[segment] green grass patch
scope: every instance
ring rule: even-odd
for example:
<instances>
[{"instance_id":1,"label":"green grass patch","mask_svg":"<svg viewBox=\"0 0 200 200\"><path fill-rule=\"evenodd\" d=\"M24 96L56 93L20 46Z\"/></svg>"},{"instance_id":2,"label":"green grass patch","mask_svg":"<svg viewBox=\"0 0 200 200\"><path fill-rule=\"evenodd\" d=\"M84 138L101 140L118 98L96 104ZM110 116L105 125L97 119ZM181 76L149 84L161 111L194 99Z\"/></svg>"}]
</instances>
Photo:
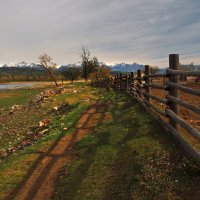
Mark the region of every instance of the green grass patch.
<instances>
[{"instance_id":1,"label":"green grass patch","mask_svg":"<svg viewBox=\"0 0 200 200\"><path fill-rule=\"evenodd\" d=\"M13 189L25 178L29 169L34 163L38 158L40 154L47 151L54 143L57 140L64 135L69 133L72 132L75 127L76 124L80 117L80 113L84 111L85 111L88 106L86 105L80 105L75 107L74 108L74 109L68 113L54 119L50 128L50 133L34 143L32 146L28 147L21 151L5 159L1 160L0 161L0 199L1 199L7 195ZM62 125L63 123L65 127L69 127L68 131L63 131L62 129Z\"/></svg>"},{"instance_id":2,"label":"green grass patch","mask_svg":"<svg viewBox=\"0 0 200 200\"><path fill-rule=\"evenodd\" d=\"M88 135L79 142L75 146L78 153L78 157L76 161L63 167L58 178L56 192L54 199L88 200L92 199L101 200L114 200L118 199L122 200L137 199L183 199L190 198L190 194L194 186L198 183L200 178L198 168L190 161L186 159L176 147L173 142L158 124L154 121L150 115L145 112L129 97L125 94L117 92L108 92L104 90L100 90L99 94L99 98L101 102L110 104L108 112L112 115L112 120L108 121L106 120Z\"/></svg>"},{"instance_id":3,"label":"green grass patch","mask_svg":"<svg viewBox=\"0 0 200 200\"><path fill-rule=\"evenodd\" d=\"M6 108L15 105L22 105L27 103L30 102L31 98L36 95L43 91L45 89L43 88L39 88L37 89L22 89L6 90L0 91L0 108Z\"/></svg>"},{"instance_id":4,"label":"green grass patch","mask_svg":"<svg viewBox=\"0 0 200 200\"><path fill-rule=\"evenodd\" d=\"M43 136L33 143L31 146L27 147L8 157L0 160L0 199L4 198L16 188L26 177L29 170L37 161L40 155L41 155L50 149L58 139L64 135L71 133L75 128L75 126L81 115L88 107L96 97L92 94L96 91L91 89L87 85L78 83L77 85L76 83L69 87L80 90L78 93L71 95L67 93L54 96L53 97L54 100L49 102L44 103L44 105L37 108L30 112L35 121L36 122L44 118L49 118L51 121L49 128L48 134ZM74 96L76 94L78 100L70 104L70 108L59 114L48 112L53 106L62 104L62 103L70 101ZM28 122L30 119L27 117L30 113L26 113L22 112L17 115L17 119L18 123L15 124L15 129L19 131L18 133L22 138L26 127L23 131L24 126L28 123L20 124L19 122L23 117L28 118ZM1 139L0 148L6 147L14 144L13 139L19 136L13 135L9 137L5 136ZM82 94L83 95L88 92L92 98L89 97L82 98ZM11 124L8 123L5 125L7 130L11 127ZM64 127L68 128L67 131L62 130ZM39 115L35 113L41 112L42 113ZM89 101L84 101L88 99L89 98ZM34 126L34 123L30 124Z\"/></svg>"},{"instance_id":5,"label":"green grass patch","mask_svg":"<svg viewBox=\"0 0 200 200\"><path fill-rule=\"evenodd\" d=\"M6 198L27 176L27 173L30 169L37 161L40 155L48 151L57 140L64 135L73 132L78 121L81 115L94 101L98 101L104 105L107 105L106 109L99 114L101 119L93 130L85 137L74 145L78 154L76 161L62 167L57 180L54 199L87 200L93 199L100 200L119 200L139 199L143 200L160 199L191 199L192 190L200 183L200 178L199 169L195 166L193 162L185 158L170 138L154 120L153 118L142 109L128 96L120 92L108 91L101 89L90 88L87 84L81 83L73 83L65 87L77 91L54 96L48 101L33 109L26 113L22 112L17 114L17 121L11 123L7 123L4 128L4 136L1 138L0 149L11 142L15 139L15 135L7 135L14 128L20 136L23 136L30 124L33 125L43 118L49 118L51 122L48 133L35 142L30 146L4 159L0 160L0 199ZM51 112L52 107L60 105L65 102L69 102L70 106L65 112L57 114ZM68 128L67 131L63 131L64 126Z\"/></svg>"}]
</instances>

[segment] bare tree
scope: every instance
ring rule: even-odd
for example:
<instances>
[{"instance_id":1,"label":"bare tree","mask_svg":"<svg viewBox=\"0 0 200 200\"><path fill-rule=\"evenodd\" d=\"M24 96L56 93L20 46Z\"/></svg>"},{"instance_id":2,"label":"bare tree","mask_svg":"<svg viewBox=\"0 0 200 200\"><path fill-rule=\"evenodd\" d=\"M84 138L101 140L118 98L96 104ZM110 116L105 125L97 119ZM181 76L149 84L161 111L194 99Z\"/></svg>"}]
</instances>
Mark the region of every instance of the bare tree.
<instances>
[{"instance_id":1,"label":"bare tree","mask_svg":"<svg viewBox=\"0 0 200 200\"><path fill-rule=\"evenodd\" d=\"M71 80L72 84L73 82L73 81L78 79L79 76L81 76L81 69L80 67L76 67L75 63L74 65L73 65L70 67L69 67L62 71L62 74L66 79Z\"/></svg>"},{"instance_id":2,"label":"bare tree","mask_svg":"<svg viewBox=\"0 0 200 200\"><path fill-rule=\"evenodd\" d=\"M92 58L94 59L90 59L90 51L84 46L82 46L81 52L80 54L82 61L81 61L83 69L83 76L86 81L88 80L89 74L94 72L98 67L99 63L97 58L95 57Z\"/></svg>"},{"instance_id":3,"label":"bare tree","mask_svg":"<svg viewBox=\"0 0 200 200\"><path fill-rule=\"evenodd\" d=\"M89 76L88 70L89 66L90 52L85 46L82 46L80 55L82 60L81 63L82 63L83 71L83 76L86 81L88 80L88 74Z\"/></svg>"},{"instance_id":4,"label":"bare tree","mask_svg":"<svg viewBox=\"0 0 200 200\"><path fill-rule=\"evenodd\" d=\"M55 85L58 86L57 79L56 81L55 71L56 63L54 63L52 62L52 58L48 55L45 53L39 56L39 60L41 65L45 70L46 72L50 77L53 82L54 80Z\"/></svg>"},{"instance_id":5,"label":"bare tree","mask_svg":"<svg viewBox=\"0 0 200 200\"><path fill-rule=\"evenodd\" d=\"M153 74L159 73L160 70L159 67L155 66L151 66L153 67L150 67L150 73Z\"/></svg>"}]
</instances>

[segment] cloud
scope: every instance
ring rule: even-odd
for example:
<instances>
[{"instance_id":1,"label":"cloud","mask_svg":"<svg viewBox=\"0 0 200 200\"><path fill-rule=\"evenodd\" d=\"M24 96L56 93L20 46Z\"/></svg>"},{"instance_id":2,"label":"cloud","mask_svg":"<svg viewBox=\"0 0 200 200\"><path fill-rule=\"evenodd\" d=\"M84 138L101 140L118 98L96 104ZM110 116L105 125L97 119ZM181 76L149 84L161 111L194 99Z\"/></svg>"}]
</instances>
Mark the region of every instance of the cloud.
<instances>
[{"instance_id":1,"label":"cloud","mask_svg":"<svg viewBox=\"0 0 200 200\"><path fill-rule=\"evenodd\" d=\"M122 61L129 62L139 62L164 66L168 64L168 54L173 53L179 53L186 57L186 61L191 58L195 58L195 62L200 62L200 49L199 45L200 24L199 20L200 14L200 4L198 0L145 0L141 1L119 0L75 0L39 0L30 1L24 0L6 1L0 0L1 7L0 18L0 63L13 61L19 62L24 59L28 61L34 62L41 53L46 52L50 54L59 64L66 63L74 63L80 59L78 53L82 45L88 46L92 53L104 62L113 63Z\"/></svg>"}]
</instances>

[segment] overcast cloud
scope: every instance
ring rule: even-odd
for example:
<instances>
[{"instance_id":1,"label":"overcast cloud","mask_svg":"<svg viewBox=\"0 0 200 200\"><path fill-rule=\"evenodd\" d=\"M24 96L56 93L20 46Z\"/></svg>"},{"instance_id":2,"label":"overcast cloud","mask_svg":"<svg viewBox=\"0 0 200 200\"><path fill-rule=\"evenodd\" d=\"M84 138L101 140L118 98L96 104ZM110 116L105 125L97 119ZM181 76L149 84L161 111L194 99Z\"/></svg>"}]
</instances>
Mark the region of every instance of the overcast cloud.
<instances>
[{"instance_id":1,"label":"overcast cloud","mask_svg":"<svg viewBox=\"0 0 200 200\"><path fill-rule=\"evenodd\" d=\"M55 62L62 64L74 63L80 60L79 53L82 44L87 46L93 55L97 56L99 60L108 63L128 62L129 63L136 62L144 64L163 66L168 66L168 54L173 53L180 53L180 58L182 63L193 62L200 65L200 0L99 0L0 0L0 63L5 63L25 61L30 62L37 62L40 54L44 52L52 56Z\"/></svg>"}]
</instances>

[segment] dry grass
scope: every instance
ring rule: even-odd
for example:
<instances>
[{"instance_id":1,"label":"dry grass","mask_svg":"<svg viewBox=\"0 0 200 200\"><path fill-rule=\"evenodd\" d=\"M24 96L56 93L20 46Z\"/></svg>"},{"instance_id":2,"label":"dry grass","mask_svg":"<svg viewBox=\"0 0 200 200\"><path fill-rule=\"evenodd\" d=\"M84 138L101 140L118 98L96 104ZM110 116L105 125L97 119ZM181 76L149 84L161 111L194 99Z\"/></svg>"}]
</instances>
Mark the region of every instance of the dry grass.
<instances>
[{"instance_id":1,"label":"dry grass","mask_svg":"<svg viewBox=\"0 0 200 200\"><path fill-rule=\"evenodd\" d=\"M195 128L200 131L200 115L197 114L181 106L179 106L179 113L180 117L187 121L187 122ZM181 99L181 100L191 104L192 105L196 105L194 106L200 107L200 97L187 93L180 91L179 94L179 99ZM200 150L200 142L188 133L184 128L180 128L180 131L183 136L198 149ZM168 93L165 91L157 89L152 89L152 93L154 96L158 96L164 98ZM189 84L185 83L184 82L184 86L200 90L200 84L190 83ZM152 103L159 108L164 111L166 108L167 107L163 104L161 104L154 100L152 100ZM168 121L168 119L164 117L162 118L166 121Z\"/></svg>"}]
</instances>

